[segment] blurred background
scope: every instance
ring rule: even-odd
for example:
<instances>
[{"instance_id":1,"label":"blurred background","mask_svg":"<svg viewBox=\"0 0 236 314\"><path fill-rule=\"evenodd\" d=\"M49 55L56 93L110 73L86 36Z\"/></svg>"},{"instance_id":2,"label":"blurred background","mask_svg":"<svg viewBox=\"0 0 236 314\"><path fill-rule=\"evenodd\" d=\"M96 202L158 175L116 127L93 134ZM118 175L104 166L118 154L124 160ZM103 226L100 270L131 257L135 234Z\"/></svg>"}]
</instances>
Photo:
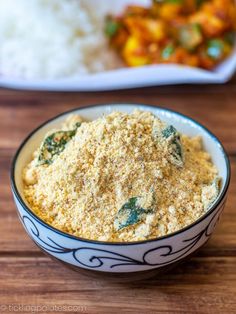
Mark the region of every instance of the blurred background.
<instances>
[{"instance_id":1,"label":"blurred background","mask_svg":"<svg viewBox=\"0 0 236 314\"><path fill-rule=\"evenodd\" d=\"M236 67L235 37L236 19L236 10L234 0L125 0L116 0L112 1L102 0L95 2L91 0L35 0L31 1L23 0L0 0L0 85L15 88L53 90L103 90L146 86L188 83L222 83L228 81L232 76Z\"/></svg>"}]
</instances>

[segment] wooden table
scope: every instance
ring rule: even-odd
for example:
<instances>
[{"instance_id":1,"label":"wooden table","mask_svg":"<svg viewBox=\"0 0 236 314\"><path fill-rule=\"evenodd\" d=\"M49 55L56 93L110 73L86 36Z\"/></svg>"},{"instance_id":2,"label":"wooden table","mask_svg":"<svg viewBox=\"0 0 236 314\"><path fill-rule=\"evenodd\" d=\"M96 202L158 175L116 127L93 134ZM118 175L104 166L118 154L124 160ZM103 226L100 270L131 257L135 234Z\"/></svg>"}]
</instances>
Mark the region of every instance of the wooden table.
<instances>
[{"instance_id":1,"label":"wooden table","mask_svg":"<svg viewBox=\"0 0 236 314\"><path fill-rule=\"evenodd\" d=\"M65 312L104 313L156 313L160 312L171 313L236 313L236 130L236 77L227 85L159 87L110 92L92 93L55 93L14 91L4 89L0 90L0 235L0 303L6 307L1 308L0 313L11 311L31 312L37 304L38 311L49 313L54 308L57 314L64 305ZM139 282L115 283L110 280L90 278L67 269L44 255L33 243L26 234L18 219L12 197L9 184L9 169L12 157L20 143L31 130L50 117L67 110L84 105L111 102L135 102L149 104L156 104L170 108L193 117L213 131L221 140L230 156L232 168L232 178L228 200L223 216L212 238L207 245L199 251L195 257L176 268L168 274ZM23 310L22 306L30 306Z\"/></svg>"}]
</instances>

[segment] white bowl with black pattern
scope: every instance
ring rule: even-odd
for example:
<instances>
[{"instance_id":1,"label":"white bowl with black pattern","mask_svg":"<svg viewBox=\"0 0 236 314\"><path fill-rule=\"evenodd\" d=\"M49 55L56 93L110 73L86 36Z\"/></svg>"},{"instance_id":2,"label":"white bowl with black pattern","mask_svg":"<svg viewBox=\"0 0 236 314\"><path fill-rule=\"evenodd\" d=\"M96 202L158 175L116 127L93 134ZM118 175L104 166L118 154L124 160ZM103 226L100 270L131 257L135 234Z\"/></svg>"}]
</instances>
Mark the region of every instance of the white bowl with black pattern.
<instances>
[{"instance_id":1,"label":"white bowl with black pattern","mask_svg":"<svg viewBox=\"0 0 236 314\"><path fill-rule=\"evenodd\" d=\"M24 141L21 145L16 154L12 164L11 179L12 190L20 219L25 229L31 238L44 252L57 259L76 269L85 269L100 272L116 273L120 274L127 273L145 272L153 270L164 270L187 257L201 247L209 239L213 232L223 210L225 204L230 178L230 166L228 158L223 147L217 138L203 126L190 118L176 112L154 106L129 104L110 104L106 105L97 105L76 109L62 114L46 122L31 133ZM65 119L68 114L75 113L80 115L86 119L91 120L98 118L103 114L108 114L115 110L126 112L131 112L136 108L152 112L161 119L173 125L181 132L190 136L200 135L203 139L204 149L209 152L212 157L213 162L217 167L219 171L219 175L222 179L222 186L219 195L206 214L190 225L178 231L165 236L150 240L134 242L124 243L96 241L85 239L68 234L58 230L46 223L34 214L24 198L23 193L22 171L26 164L30 161L32 154L39 145L46 132L58 126Z\"/></svg>"}]
</instances>

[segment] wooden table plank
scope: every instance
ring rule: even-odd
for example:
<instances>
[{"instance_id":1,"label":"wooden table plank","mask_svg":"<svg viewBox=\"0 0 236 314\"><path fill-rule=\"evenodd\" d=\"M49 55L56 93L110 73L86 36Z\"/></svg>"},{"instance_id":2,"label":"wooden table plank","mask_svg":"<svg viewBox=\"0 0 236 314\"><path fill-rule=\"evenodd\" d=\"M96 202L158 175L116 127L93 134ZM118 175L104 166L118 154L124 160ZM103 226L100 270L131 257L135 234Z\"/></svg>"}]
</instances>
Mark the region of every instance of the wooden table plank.
<instances>
[{"instance_id":1,"label":"wooden table plank","mask_svg":"<svg viewBox=\"0 0 236 314\"><path fill-rule=\"evenodd\" d=\"M117 283L110 279L95 279L67 269L45 257L11 258L0 258L2 275L0 281L1 302L5 305L9 303L43 305L73 305L82 306L86 313L143 313L144 309L146 313L170 312L179 313L212 313L212 306L215 313L234 313L236 306L236 288L234 284L236 277L235 269L236 257L227 257L207 258L195 257L176 268L168 274L153 278L135 282ZM12 277L12 268L18 276Z\"/></svg>"}]
</instances>

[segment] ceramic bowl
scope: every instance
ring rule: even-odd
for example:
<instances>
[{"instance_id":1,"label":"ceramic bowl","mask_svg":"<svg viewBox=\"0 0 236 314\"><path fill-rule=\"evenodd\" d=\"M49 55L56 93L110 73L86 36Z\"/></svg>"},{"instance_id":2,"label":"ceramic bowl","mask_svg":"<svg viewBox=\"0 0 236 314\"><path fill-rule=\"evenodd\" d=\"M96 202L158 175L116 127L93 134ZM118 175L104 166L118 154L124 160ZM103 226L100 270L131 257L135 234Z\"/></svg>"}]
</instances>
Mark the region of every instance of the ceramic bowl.
<instances>
[{"instance_id":1,"label":"ceramic bowl","mask_svg":"<svg viewBox=\"0 0 236 314\"><path fill-rule=\"evenodd\" d=\"M16 154L12 164L11 177L11 182L14 198L20 219L25 229L33 241L45 252L68 265L76 269L82 269L93 270L99 272L117 273L119 274L141 272L149 272L155 270L164 270L187 257L201 247L211 236L223 210L225 204L230 178L230 167L228 158L223 147L217 138L204 127L192 119L176 112L154 106L130 104L108 104L106 105L97 105L76 109L62 114L46 122L31 133L24 141L21 145ZM190 225L176 232L155 239L143 241L124 243L105 242L89 240L67 234L54 228L43 221L33 213L23 196L22 169L30 161L33 151L38 147L46 132L58 126L65 119L67 115L73 113L81 115L85 119L92 120L97 118L104 114L108 114L115 110L126 112L131 112L136 108L151 112L165 121L174 125L179 131L190 136L200 135L203 139L204 149L209 152L215 165L218 167L219 174L222 179L222 186L219 195L206 214Z\"/></svg>"}]
</instances>

